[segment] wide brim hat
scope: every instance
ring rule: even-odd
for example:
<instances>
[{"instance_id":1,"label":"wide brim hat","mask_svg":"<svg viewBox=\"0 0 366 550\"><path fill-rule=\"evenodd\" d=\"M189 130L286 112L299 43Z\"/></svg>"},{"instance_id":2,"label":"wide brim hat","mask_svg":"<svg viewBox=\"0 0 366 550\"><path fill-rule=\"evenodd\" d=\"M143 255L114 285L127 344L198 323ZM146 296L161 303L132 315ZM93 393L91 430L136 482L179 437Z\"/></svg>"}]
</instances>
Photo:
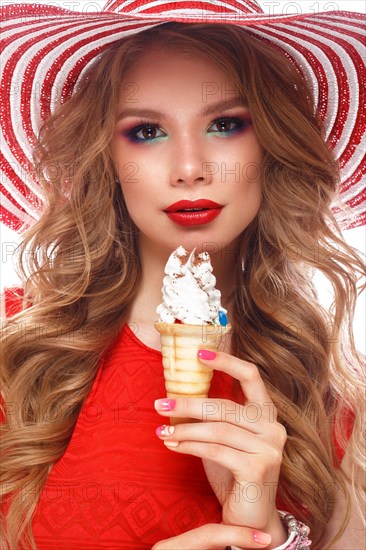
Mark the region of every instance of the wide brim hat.
<instances>
[{"instance_id":1,"label":"wide brim hat","mask_svg":"<svg viewBox=\"0 0 366 550\"><path fill-rule=\"evenodd\" d=\"M243 27L252 35L279 48L302 72L312 92L317 110L324 125L326 140L339 163L341 176L338 196L334 206L335 217L343 229L366 224L366 182L365 141L366 119L365 101L366 79L365 55L366 51L366 18L364 14L344 11L328 11L323 13L265 14L255 0L217 0L213 2L184 0L173 2L157 0L108 0L102 11L82 13L45 5L29 4L6 5L1 8L1 50L0 65L1 91L0 110L1 132L1 221L9 227L18 231L27 227L41 216L43 197L42 189L32 175L32 152L40 126L59 104L68 100L85 73L98 59L103 51L124 37L172 21L187 23L225 23Z\"/></svg>"}]
</instances>

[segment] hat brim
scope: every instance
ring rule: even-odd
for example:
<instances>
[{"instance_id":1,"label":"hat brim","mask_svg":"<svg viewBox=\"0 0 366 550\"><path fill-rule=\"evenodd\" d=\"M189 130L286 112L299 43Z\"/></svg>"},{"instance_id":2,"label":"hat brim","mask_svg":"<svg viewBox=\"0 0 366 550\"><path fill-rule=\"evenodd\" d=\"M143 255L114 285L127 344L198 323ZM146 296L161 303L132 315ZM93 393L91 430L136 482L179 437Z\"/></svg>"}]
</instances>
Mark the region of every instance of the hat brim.
<instances>
[{"instance_id":1,"label":"hat brim","mask_svg":"<svg viewBox=\"0 0 366 550\"><path fill-rule=\"evenodd\" d=\"M338 204L334 209L338 221L343 228L355 227L366 223L365 147L366 114L364 109L366 80L365 53L366 17L352 12L329 12L314 14L282 15L215 13L207 13L187 10L183 13L167 12L162 15L146 13L79 13L43 5L14 5L1 8L2 26L0 75L1 81L1 191L2 195L1 210L2 222L16 230L40 217L43 198L41 188L31 176L32 149L41 124L54 110L59 103L68 99L85 73L105 49L125 37L171 21L187 23L226 23L245 27L249 33L282 49L303 73L313 94L316 107L325 127L325 137L340 165L341 175Z\"/></svg>"}]
</instances>

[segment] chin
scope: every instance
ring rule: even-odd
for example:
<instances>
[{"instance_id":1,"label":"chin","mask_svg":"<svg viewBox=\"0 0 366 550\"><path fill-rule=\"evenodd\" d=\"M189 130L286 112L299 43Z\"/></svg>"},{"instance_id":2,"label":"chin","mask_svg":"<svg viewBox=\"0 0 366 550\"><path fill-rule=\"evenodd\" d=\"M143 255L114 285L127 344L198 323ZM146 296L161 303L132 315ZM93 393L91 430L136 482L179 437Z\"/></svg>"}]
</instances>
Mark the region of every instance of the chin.
<instances>
[{"instance_id":1,"label":"chin","mask_svg":"<svg viewBox=\"0 0 366 550\"><path fill-rule=\"evenodd\" d=\"M179 246L183 246L188 251L195 249L197 254L204 252L208 252L211 257L218 254L223 257L230 252L235 252L237 239L231 240L226 240L221 237L220 239L216 236L212 234L201 235L197 234L185 235L180 238L171 241L170 251L172 251Z\"/></svg>"}]
</instances>

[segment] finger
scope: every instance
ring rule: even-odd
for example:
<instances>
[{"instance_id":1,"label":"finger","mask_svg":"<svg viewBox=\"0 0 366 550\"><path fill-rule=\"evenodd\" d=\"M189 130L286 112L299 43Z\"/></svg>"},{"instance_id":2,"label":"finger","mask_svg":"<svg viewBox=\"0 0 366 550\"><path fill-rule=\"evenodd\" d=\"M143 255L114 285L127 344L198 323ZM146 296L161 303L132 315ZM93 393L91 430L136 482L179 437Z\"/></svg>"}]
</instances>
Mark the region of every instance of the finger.
<instances>
[{"instance_id":1,"label":"finger","mask_svg":"<svg viewBox=\"0 0 366 550\"><path fill-rule=\"evenodd\" d=\"M248 401L262 405L266 404L274 406L258 369L256 365L223 352L214 352L200 349L198 352L198 358L203 364L216 370L224 372L228 374L239 381L242 390Z\"/></svg>"},{"instance_id":2,"label":"finger","mask_svg":"<svg viewBox=\"0 0 366 550\"><path fill-rule=\"evenodd\" d=\"M271 538L268 534L250 528L237 526L229 526L221 524L208 524L194 529L175 537L158 542L152 548L152 550L193 550L223 550L228 546L238 546L242 548L264 548L269 545Z\"/></svg>"},{"instance_id":3,"label":"finger","mask_svg":"<svg viewBox=\"0 0 366 550\"><path fill-rule=\"evenodd\" d=\"M267 422L275 423L274 419L268 417L268 413L263 406L255 404L255 409L253 414L253 402L249 411L249 405L244 406L227 399L207 398L189 398L181 397L176 399L165 398L156 400L154 404L155 408L160 415L168 417L187 418L216 422L225 422L242 427L253 433L260 434L263 430L263 421Z\"/></svg>"},{"instance_id":4,"label":"finger","mask_svg":"<svg viewBox=\"0 0 366 550\"><path fill-rule=\"evenodd\" d=\"M203 423L195 423L183 424L175 426L165 424L156 428L156 435L163 440L167 441L217 443L242 452L253 454L266 453L271 443L240 427L221 422L207 422ZM277 437L273 445L282 449L281 439Z\"/></svg>"},{"instance_id":5,"label":"finger","mask_svg":"<svg viewBox=\"0 0 366 550\"><path fill-rule=\"evenodd\" d=\"M262 402L271 401L270 397L257 367L255 364L243 360L223 352L214 352L201 349L198 352L197 356L200 361L207 366L219 371L223 371L239 381L245 395L249 401L258 401Z\"/></svg>"},{"instance_id":6,"label":"finger","mask_svg":"<svg viewBox=\"0 0 366 550\"><path fill-rule=\"evenodd\" d=\"M245 431L245 437L242 429L222 423L191 423L176 426L166 425L159 426L156 430L156 434L168 448L179 452L213 460L238 475L243 471L260 471L268 465L272 468L281 465L283 458L283 450L287 437L285 430L277 430L274 438L268 440Z\"/></svg>"}]
</instances>

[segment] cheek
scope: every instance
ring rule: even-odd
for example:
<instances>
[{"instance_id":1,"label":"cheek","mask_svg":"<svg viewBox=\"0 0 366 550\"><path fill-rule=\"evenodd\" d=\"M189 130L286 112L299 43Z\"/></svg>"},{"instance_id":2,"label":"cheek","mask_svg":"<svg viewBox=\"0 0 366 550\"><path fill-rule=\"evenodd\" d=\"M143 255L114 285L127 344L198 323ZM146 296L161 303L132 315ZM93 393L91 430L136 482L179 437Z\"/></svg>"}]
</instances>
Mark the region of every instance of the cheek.
<instances>
[{"instance_id":1,"label":"cheek","mask_svg":"<svg viewBox=\"0 0 366 550\"><path fill-rule=\"evenodd\" d=\"M262 178L262 168L264 152L253 131L251 134L244 136L234 144L228 143L223 152L221 165L223 174L222 174L224 181L234 181L245 185L249 185L255 183L260 182Z\"/></svg>"},{"instance_id":2,"label":"cheek","mask_svg":"<svg viewBox=\"0 0 366 550\"><path fill-rule=\"evenodd\" d=\"M138 160L134 156L129 154L125 147L121 147L120 143L116 140L111 150L112 157L115 169L121 182L129 183L134 181L139 170Z\"/></svg>"},{"instance_id":3,"label":"cheek","mask_svg":"<svg viewBox=\"0 0 366 550\"><path fill-rule=\"evenodd\" d=\"M153 183L149 180L148 175L141 167L139 164L133 161L127 161L120 172L119 171L120 183L127 208L132 218L136 222L142 215L146 216L150 208L155 206L158 194L154 188Z\"/></svg>"},{"instance_id":4,"label":"cheek","mask_svg":"<svg viewBox=\"0 0 366 550\"><path fill-rule=\"evenodd\" d=\"M133 192L137 187L138 189L140 166L136 161L131 160L120 164L118 172L124 194Z\"/></svg>"},{"instance_id":5,"label":"cheek","mask_svg":"<svg viewBox=\"0 0 366 550\"><path fill-rule=\"evenodd\" d=\"M118 174L119 179L126 188L124 191L127 195L134 191L129 188L136 186L145 191L150 189L158 179L160 182L163 167L156 154L153 154L153 151L149 151L148 147L130 146L124 142L122 147L118 140L113 150L112 147L112 156L115 168Z\"/></svg>"},{"instance_id":6,"label":"cheek","mask_svg":"<svg viewBox=\"0 0 366 550\"><path fill-rule=\"evenodd\" d=\"M250 161L243 166L242 175L243 180L245 181L247 185L259 186L260 188L262 176L262 167L261 162L257 161Z\"/></svg>"},{"instance_id":7,"label":"cheek","mask_svg":"<svg viewBox=\"0 0 366 550\"><path fill-rule=\"evenodd\" d=\"M262 198L261 172L259 163L248 163L243 168L240 181L236 186L232 198L237 218L239 224L244 224L245 227L255 218L261 206Z\"/></svg>"},{"instance_id":8,"label":"cheek","mask_svg":"<svg viewBox=\"0 0 366 550\"><path fill-rule=\"evenodd\" d=\"M262 198L263 158L263 151L256 139L251 151L252 155L248 155L247 161L243 164L241 173L242 185L242 189L247 198L248 202L252 203L253 207L259 208Z\"/></svg>"},{"instance_id":9,"label":"cheek","mask_svg":"<svg viewBox=\"0 0 366 550\"><path fill-rule=\"evenodd\" d=\"M244 204L246 204L248 215L251 221L256 216L261 205L262 199L262 189L261 182L260 178L254 178L246 181L244 197L243 198Z\"/></svg>"}]
</instances>

